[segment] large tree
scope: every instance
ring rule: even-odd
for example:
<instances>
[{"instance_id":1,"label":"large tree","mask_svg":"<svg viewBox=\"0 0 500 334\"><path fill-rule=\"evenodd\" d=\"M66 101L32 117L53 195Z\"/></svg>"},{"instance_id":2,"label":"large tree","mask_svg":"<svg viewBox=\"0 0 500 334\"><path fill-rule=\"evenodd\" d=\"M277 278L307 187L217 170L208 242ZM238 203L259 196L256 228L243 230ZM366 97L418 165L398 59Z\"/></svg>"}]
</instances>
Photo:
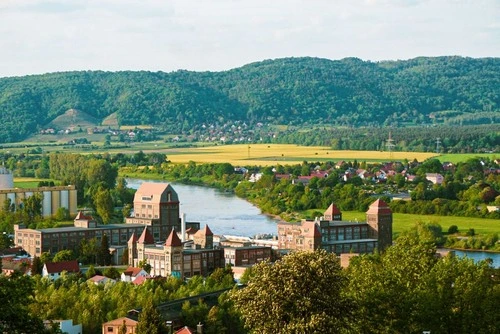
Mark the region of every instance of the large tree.
<instances>
[{"instance_id":1,"label":"large tree","mask_svg":"<svg viewBox=\"0 0 500 334\"><path fill-rule=\"evenodd\" d=\"M349 328L354 305L342 294L342 290L346 284L346 280L336 256L321 250L313 252L297 252L290 254L273 264L266 262L259 263L254 267L247 287L232 292L231 296L237 310L241 313L245 323L245 327L255 333L329 333L338 332Z\"/></svg>"},{"instance_id":2,"label":"large tree","mask_svg":"<svg viewBox=\"0 0 500 334\"><path fill-rule=\"evenodd\" d=\"M166 330L164 321L162 319L160 314L154 305L152 298L148 298L139 315L137 328L136 329L136 334L157 334L164 333Z\"/></svg>"}]
</instances>

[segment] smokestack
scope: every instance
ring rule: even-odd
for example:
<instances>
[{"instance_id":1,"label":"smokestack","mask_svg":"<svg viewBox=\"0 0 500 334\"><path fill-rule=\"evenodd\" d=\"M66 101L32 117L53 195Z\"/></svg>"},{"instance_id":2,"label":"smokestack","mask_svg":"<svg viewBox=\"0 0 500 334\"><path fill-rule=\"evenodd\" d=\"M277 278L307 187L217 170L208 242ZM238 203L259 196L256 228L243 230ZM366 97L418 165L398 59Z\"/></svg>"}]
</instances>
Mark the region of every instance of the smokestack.
<instances>
[{"instance_id":1,"label":"smokestack","mask_svg":"<svg viewBox=\"0 0 500 334\"><path fill-rule=\"evenodd\" d=\"M187 214L183 213L181 215L181 242L185 242L186 226L186 215Z\"/></svg>"},{"instance_id":2,"label":"smokestack","mask_svg":"<svg viewBox=\"0 0 500 334\"><path fill-rule=\"evenodd\" d=\"M200 323L198 323L197 328L197 334L203 334L203 325L200 321Z\"/></svg>"}]
</instances>

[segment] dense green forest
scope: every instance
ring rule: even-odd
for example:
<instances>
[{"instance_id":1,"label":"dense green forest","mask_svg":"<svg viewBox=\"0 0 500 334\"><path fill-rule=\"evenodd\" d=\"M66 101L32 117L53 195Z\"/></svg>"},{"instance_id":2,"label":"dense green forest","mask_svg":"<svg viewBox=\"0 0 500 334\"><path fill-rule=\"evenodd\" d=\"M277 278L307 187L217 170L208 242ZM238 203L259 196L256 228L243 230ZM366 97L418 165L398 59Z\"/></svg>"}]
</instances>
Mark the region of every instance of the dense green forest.
<instances>
[{"instance_id":1,"label":"dense green forest","mask_svg":"<svg viewBox=\"0 0 500 334\"><path fill-rule=\"evenodd\" d=\"M353 57L336 61L314 58L290 58L262 61L224 72L201 72L179 71L170 73L156 72L69 72L0 79L0 114L4 125L0 130L0 142L13 142L20 141L37 132L68 109L77 109L100 121L114 113L120 125L152 125L170 133L190 133L205 124L223 124L229 121L242 121L251 125L262 124L308 125L321 124L352 127L367 126L371 127L443 124L449 125L496 124L500 123L500 96L497 91L500 84L500 58L485 58L439 57L435 58L417 58L405 61L368 62Z\"/></svg>"}]
</instances>

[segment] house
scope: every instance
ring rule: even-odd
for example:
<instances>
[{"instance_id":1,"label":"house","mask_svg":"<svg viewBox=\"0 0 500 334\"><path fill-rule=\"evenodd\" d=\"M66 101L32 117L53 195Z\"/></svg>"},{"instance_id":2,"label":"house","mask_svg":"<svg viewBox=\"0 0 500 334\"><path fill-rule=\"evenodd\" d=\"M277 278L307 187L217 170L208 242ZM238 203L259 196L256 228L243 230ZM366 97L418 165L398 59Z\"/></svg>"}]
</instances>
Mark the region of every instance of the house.
<instances>
[{"instance_id":1,"label":"house","mask_svg":"<svg viewBox=\"0 0 500 334\"><path fill-rule=\"evenodd\" d=\"M73 325L73 320L69 319L71 320L45 320L44 323L45 328L49 329L49 330L54 328L59 329L61 333L72 334L81 334L83 333L81 324Z\"/></svg>"},{"instance_id":2,"label":"house","mask_svg":"<svg viewBox=\"0 0 500 334\"><path fill-rule=\"evenodd\" d=\"M441 174L437 173L426 173L426 179L434 184L442 184L444 180L444 178Z\"/></svg>"},{"instance_id":3,"label":"house","mask_svg":"<svg viewBox=\"0 0 500 334\"><path fill-rule=\"evenodd\" d=\"M115 283L116 281L113 279L109 278L105 276L97 275L96 275L91 278L86 281L88 281L92 282L96 285L103 284L107 284L105 283L111 282Z\"/></svg>"},{"instance_id":4,"label":"house","mask_svg":"<svg viewBox=\"0 0 500 334\"><path fill-rule=\"evenodd\" d=\"M113 320L102 324L102 334L118 334L120 333L120 329L125 325L127 329L126 332L127 334L132 333L136 333L136 329L139 321L128 317L120 317L122 318L115 319Z\"/></svg>"},{"instance_id":5,"label":"house","mask_svg":"<svg viewBox=\"0 0 500 334\"><path fill-rule=\"evenodd\" d=\"M186 326L183 327L177 330L174 334L202 334L203 332L203 324L199 323L196 330L194 330Z\"/></svg>"},{"instance_id":6,"label":"house","mask_svg":"<svg viewBox=\"0 0 500 334\"><path fill-rule=\"evenodd\" d=\"M24 274L31 275L31 259L24 257L21 258L13 256L0 256L0 261L2 261L2 269L0 273L9 276L15 272L19 272Z\"/></svg>"},{"instance_id":7,"label":"house","mask_svg":"<svg viewBox=\"0 0 500 334\"><path fill-rule=\"evenodd\" d=\"M59 278L63 272L72 273L80 273L80 268L78 263L75 259L71 261L53 262L49 262L45 263L42 272L42 277L47 277L51 280L55 280Z\"/></svg>"},{"instance_id":8,"label":"house","mask_svg":"<svg viewBox=\"0 0 500 334\"><path fill-rule=\"evenodd\" d=\"M128 282L133 282L140 277L150 277L150 275L143 269L142 268L129 266L121 275L121 281Z\"/></svg>"}]
</instances>

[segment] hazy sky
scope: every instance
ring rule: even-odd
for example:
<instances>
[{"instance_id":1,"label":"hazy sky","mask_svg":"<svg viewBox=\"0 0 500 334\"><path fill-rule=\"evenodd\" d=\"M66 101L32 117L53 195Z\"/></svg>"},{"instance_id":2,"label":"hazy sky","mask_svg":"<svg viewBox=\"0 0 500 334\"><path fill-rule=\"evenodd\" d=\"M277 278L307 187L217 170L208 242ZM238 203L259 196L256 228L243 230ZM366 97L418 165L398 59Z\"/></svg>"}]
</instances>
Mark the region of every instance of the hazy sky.
<instances>
[{"instance_id":1,"label":"hazy sky","mask_svg":"<svg viewBox=\"0 0 500 334\"><path fill-rule=\"evenodd\" d=\"M284 57L312 56L333 59L356 57L371 61L405 59L421 56L457 55L475 57L500 57L500 0L264 0L101 0L0 0L0 77L72 70L131 70L172 71L177 69L218 71L238 67L251 62Z\"/></svg>"}]
</instances>

